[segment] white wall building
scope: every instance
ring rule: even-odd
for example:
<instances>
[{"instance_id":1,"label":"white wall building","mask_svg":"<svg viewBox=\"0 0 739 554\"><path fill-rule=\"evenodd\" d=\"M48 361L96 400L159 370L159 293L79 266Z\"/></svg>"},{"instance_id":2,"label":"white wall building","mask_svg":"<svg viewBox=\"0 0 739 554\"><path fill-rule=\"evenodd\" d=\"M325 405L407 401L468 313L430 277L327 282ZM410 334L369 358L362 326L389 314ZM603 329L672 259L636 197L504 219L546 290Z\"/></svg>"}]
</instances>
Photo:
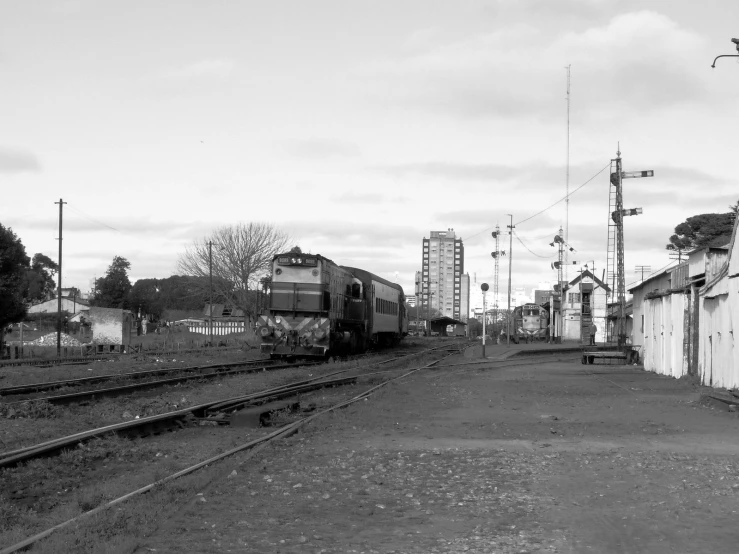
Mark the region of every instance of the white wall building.
<instances>
[{"instance_id":1,"label":"white wall building","mask_svg":"<svg viewBox=\"0 0 739 554\"><path fill-rule=\"evenodd\" d=\"M606 342L606 325L607 301L610 288L586 269L569 282L564 292L564 298L561 304L562 326L562 340L582 341L587 332L583 330L588 328L591 321L597 326L596 342Z\"/></svg>"}]
</instances>

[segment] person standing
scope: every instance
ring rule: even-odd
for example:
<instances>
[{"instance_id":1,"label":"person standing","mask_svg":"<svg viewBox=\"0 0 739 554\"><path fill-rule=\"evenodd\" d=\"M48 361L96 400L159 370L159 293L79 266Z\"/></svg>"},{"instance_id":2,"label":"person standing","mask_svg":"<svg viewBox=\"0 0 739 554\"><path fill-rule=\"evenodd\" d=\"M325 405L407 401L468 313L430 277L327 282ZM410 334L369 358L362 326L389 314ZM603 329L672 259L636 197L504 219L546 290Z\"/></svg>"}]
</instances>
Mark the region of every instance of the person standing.
<instances>
[{"instance_id":1,"label":"person standing","mask_svg":"<svg viewBox=\"0 0 739 554\"><path fill-rule=\"evenodd\" d=\"M595 337L598 331L597 327L594 322L592 322L589 328L590 341L590 345L595 345Z\"/></svg>"}]
</instances>

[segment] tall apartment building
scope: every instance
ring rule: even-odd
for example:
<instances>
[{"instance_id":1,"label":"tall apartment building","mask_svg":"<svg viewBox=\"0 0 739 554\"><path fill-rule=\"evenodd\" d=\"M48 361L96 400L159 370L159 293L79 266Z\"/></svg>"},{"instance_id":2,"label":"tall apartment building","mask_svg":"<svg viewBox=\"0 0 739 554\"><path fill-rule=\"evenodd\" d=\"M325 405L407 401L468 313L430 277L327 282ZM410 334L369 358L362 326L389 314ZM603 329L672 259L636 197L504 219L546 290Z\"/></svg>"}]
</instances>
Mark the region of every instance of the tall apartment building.
<instances>
[{"instance_id":1,"label":"tall apartment building","mask_svg":"<svg viewBox=\"0 0 739 554\"><path fill-rule=\"evenodd\" d=\"M466 306L463 306L462 291L462 277L464 273L464 246L461 238L457 238L452 228L445 231L430 231L430 238L423 238L421 286L422 284L422 310L436 309L444 315L456 319L461 319L462 315L466 316L469 309L469 287L467 285Z\"/></svg>"}]
</instances>

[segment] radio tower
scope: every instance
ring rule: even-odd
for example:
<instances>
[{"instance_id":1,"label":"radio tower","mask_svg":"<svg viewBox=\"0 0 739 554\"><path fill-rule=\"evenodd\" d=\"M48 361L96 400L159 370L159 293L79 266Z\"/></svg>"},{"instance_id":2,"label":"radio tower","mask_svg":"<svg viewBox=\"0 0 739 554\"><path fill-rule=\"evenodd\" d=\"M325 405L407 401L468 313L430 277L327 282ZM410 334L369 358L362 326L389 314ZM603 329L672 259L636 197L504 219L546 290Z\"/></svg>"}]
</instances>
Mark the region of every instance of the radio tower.
<instances>
[{"instance_id":1,"label":"radio tower","mask_svg":"<svg viewBox=\"0 0 739 554\"><path fill-rule=\"evenodd\" d=\"M566 152L566 203L565 201L566 211L564 237L565 242L569 240L569 182L570 160L570 75L571 65L567 65L565 69L567 70L567 94L566 98L567 108L567 129ZM566 251L565 253L565 271L564 280L568 279L566 266L568 261L568 256Z\"/></svg>"}]
</instances>

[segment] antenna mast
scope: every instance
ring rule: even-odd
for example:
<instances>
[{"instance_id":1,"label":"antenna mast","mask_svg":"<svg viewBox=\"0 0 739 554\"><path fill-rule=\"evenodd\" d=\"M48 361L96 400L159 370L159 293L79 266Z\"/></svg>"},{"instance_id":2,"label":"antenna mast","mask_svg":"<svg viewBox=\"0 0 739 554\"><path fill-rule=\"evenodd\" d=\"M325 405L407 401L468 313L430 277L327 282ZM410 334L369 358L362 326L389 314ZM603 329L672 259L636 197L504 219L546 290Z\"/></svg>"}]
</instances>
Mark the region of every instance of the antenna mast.
<instances>
[{"instance_id":1,"label":"antenna mast","mask_svg":"<svg viewBox=\"0 0 739 554\"><path fill-rule=\"evenodd\" d=\"M566 208L564 239L567 243L569 240L569 184L570 162L570 79L571 65L566 66L567 74L567 94L566 98L567 108L567 126L566 149L566 200L565 204ZM568 280L567 269L568 255L565 251L565 280Z\"/></svg>"}]
</instances>

